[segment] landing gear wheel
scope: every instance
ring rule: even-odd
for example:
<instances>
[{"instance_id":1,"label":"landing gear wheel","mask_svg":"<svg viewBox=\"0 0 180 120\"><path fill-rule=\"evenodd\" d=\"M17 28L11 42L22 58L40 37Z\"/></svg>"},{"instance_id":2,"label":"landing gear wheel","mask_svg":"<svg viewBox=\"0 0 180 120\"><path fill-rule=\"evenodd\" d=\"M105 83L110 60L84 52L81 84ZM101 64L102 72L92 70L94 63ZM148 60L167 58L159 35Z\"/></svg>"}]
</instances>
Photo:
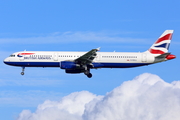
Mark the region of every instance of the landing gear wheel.
<instances>
[{"instance_id":1,"label":"landing gear wheel","mask_svg":"<svg viewBox=\"0 0 180 120\"><path fill-rule=\"evenodd\" d=\"M85 68L84 74L89 78L93 77L92 76L91 72L90 74L90 70L89 67L88 69L86 65Z\"/></svg>"},{"instance_id":2,"label":"landing gear wheel","mask_svg":"<svg viewBox=\"0 0 180 120\"><path fill-rule=\"evenodd\" d=\"M92 76L92 74L90 73L86 76L89 78L93 77Z\"/></svg>"},{"instance_id":3,"label":"landing gear wheel","mask_svg":"<svg viewBox=\"0 0 180 120\"><path fill-rule=\"evenodd\" d=\"M22 70L21 75L25 75L24 74L25 67L22 67Z\"/></svg>"},{"instance_id":4,"label":"landing gear wheel","mask_svg":"<svg viewBox=\"0 0 180 120\"><path fill-rule=\"evenodd\" d=\"M21 72L21 75L24 75L24 72Z\"/></svg>"},{"instance_id":5,"label":"landing gear wheel","mask_svg":"<svg viewBox=\"0 0 180 120\"><path fill-rule=\"evenodd\" d=\"M90 73L87 69L85 72L84 70L84 74L87 75Z\"/></svg>"}]
</instances>

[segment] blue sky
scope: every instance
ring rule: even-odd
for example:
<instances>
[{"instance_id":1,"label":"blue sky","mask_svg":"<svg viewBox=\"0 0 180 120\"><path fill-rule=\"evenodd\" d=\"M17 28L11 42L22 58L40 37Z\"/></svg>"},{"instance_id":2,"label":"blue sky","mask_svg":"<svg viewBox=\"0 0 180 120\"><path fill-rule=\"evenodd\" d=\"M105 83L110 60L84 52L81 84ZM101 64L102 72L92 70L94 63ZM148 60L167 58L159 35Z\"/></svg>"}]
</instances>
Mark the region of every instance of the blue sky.
<instances>
[{"instance_id":1,"label":"blue sky","mask_svg":"<svg viewBox=\"0 0 180 120\"><path fill-rule=\"evenodd\" d=\"M2 61L12 53L25 50L34 51L88 51L94 48L101 47L102 52L110 51L125 52L141 52L146 51L163 32L167 29L173 29L174 33L170 48L170 52L178 57L174 60L143 67L126 69L104 69L92 70L93 78L89 79L83 74L73 75L66 74L64 71L59 68L26 68L24 76L20 76L21 68L17 67L8 66L1 62L0 66L0 119L4 119L9 120L16 119L20 112L25 109L30 109L33 113L39 104L43 103L46 99L53 100L57 100L73 92L86 90L98 95L103 95L110 91L124 82L124 81L131 80L135 77L143 73L151 73L159 76L168 83L179 80L179 67L180 63L179 60L180 50L179 46L180 30L179 26L180 22L179 8L180 2L175 0L169 1L165 0L137 1L128 1L86 0L77 0L61 1L57 0L49 1L36 0L26 1L9 1L0 1L0 13L1 17L0 22L0 60Z\"/></svg>"}]
</instances>

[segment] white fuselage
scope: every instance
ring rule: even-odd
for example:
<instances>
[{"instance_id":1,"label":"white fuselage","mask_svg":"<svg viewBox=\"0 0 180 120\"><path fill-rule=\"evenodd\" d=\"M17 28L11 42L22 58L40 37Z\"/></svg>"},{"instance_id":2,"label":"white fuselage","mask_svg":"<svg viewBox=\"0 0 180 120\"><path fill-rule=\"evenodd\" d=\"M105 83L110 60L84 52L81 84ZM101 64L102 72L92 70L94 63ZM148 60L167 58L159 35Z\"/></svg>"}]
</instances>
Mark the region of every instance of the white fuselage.
<instances>
[{"instance_id":1,"label":"white fuselage","mask_svg":"<svg viewBox=\"0 0 180 120\"><path fill-rule=\"evenodd\" d=\"M47 52L39 51L21 51L23 52L18 52L14 53L9 57L4 60L5 63L9 65L15 66L28 67L60 67L60 62L63 61L73 61L86 53L86 52L52 52L45 51ZM154 63L155 59L155 57L151 54L149 54L145 52L141 53L131 52L97 52L97 56L96 57L93 61L92 63L94 66L94 68L123 68L136 67L150 64Z\"/></svg>"}]
</instances>

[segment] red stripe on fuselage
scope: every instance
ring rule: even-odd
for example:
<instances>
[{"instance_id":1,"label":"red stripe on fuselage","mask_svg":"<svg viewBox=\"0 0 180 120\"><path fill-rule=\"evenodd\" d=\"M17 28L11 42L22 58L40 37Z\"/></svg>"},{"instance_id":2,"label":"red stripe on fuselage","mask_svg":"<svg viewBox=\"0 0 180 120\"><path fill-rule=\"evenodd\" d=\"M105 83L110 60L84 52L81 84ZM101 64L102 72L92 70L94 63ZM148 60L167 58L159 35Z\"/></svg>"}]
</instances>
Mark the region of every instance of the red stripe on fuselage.
<instances>
[{"instance_id":1,"label":"red stripe on fuselage","mask_svg":"<svg viewBox=\"0 0 180 120\"><path fill-rule=\"evenodd\" d=\"M20 53L17 55L31 55L36 53Z\"/></svg>"},{"instance_id":2,"label":"red stripe on fuselage","mask_svg":"<svg viewBox=\"0 0 180 120\"><path fill-rule=\"evenodd\" d=\"M171 32L170 34L166 34L166 35L160 38L156 41L156 43L160 43L162 41L167 40L171 40L172 34Z\"/></svg>"}]
</instances>

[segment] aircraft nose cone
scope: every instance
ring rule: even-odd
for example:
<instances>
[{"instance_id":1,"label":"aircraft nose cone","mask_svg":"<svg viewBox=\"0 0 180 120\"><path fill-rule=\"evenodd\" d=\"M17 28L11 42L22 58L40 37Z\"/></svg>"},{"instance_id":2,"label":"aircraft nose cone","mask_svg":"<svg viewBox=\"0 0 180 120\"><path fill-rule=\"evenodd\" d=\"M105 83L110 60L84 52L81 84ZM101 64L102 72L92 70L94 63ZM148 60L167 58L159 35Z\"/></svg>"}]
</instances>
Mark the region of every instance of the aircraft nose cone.
<instances>
[{"instance_id":1,"label":"aircraft nose cone","mask_svg":"<svg viewBox=\"0 0 180 120\"><path fill-rule=\"evenodd\" d=\"M3 62L4 62L6 65L8 61L9 61L7 57L6 60L5 58Z\"/></svg>"}]
</instances>

